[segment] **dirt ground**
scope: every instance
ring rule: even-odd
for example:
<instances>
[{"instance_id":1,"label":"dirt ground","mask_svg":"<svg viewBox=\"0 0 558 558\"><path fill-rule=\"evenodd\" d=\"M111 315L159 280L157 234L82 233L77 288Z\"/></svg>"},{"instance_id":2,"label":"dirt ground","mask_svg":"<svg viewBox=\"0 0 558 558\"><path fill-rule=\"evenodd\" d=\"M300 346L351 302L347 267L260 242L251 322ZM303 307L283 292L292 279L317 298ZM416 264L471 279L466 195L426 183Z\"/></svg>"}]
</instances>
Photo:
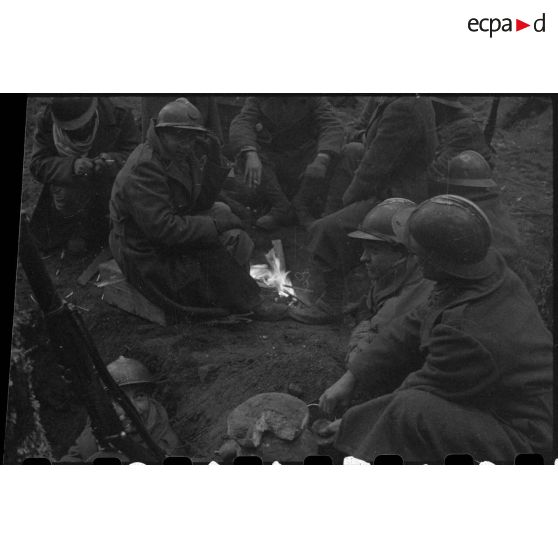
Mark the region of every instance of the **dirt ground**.
<instances>
[{"instance_id":1,"label":"dirt ground","mask_svg":"<svg viewBox=\"0 0 558 558\"><path fill-rule=\"evenodd\" d=\"M158 378L157 396L167 407L173 425L191 457L209 460L223 440L228 412L251 396L266 391L291 391L308 403L315 401L326 387L343 374L345 346L353 323L349 319L345 323L329 326L308 326L288 320L277 323L255 322L232 326L191 323L161 327L110 306L101 300L101 290L91 283L84 287L77 286L76 279L95 255L71 258L57 251L44 260L60 295L77 305L102 357L107 363L121 355L141 359ZM552 267L552 175L553 153L552 108L550 101L544 99L522 114L517 111L526 99L521 97L503 97L500 104L498 124L492 144L495 150L495 179L502 188L502 196L522 234L528 266L545 289L537 301L546 319L551 323ZM16 292L16 312L32 312L37 325L26 332L35 364L34 387L40 406L41 419L55 459L62 456L83 427L86 417L84 409L58 375L55 359L48 349L47 337L40 326L40 316L23 273L18 269ZM271 248L271 238L282 238L288 268L295 283L303 287L307 281L308 255L305 250L305 232L300 228L291 226L269 236L250 228L256 241L256 258ZM40 191L40 185L29 175L28 168L35 117L47 101L42 98L29 98L21 208L31 213ZM463 102L474 109L482 123L486 121L492 97L462 97ZM365 289L366 281L362 270L357 270L350 279L347 300L355 300ZM361 97L347 100L338 109L345 123L357 114L364 101ZM116 101L131 108L139 118L139 97L119 97Z\"/></svg>"}]
</instances>

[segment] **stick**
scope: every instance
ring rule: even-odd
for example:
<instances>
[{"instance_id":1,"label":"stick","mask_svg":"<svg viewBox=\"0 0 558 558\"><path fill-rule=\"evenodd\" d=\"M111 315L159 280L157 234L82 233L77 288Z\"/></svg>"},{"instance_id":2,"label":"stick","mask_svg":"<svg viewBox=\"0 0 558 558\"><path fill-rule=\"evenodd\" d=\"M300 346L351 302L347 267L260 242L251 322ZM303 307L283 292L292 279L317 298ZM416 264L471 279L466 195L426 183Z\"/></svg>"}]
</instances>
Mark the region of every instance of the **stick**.
<instances>
[{"instance_id":1,"label":"stick","mask_svg":"<svg viewBox=\"0 0 558 558\"><path fill-rule=\"evenodd\" d=\"M97 271L100 264L107 260L111 259L112 255L108 248L103 248L103 250L98 254L77 279L77 283L81 286L85 286Z\"/></svg>"},{"instance_id":2,"label":"stick","mask_svg":"<svg viewBox=\"0 0 558 558\"><path fill-rule=\"evenodd\" d=\"M272 240L272 244L275 254L279 260L280 268L282 271L286 271L286 262L282 242L279 238L278 239Z\"/></svg>"}]
</instances>

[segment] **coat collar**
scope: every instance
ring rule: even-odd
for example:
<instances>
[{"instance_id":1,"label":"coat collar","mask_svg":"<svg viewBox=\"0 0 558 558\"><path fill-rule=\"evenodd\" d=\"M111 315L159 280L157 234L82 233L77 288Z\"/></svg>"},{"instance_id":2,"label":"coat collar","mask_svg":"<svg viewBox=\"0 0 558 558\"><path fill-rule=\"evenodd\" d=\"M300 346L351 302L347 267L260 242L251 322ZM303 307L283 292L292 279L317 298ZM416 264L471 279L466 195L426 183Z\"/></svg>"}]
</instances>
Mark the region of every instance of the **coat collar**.
<instances>
[{"instance_id":1,"label":"coat collar","mask_svg":"<svg viewBox=\"0 0 558 558\"><path fill-rule=\"evenodd\" d=\"M405 286L412 285L424 280L415 256L410 255L400 262L388 273L377 280L371 291L371 300L375 308L381 306L387 299L392 297Z\"/></svg>"},{"instance_id":2,"label":"coat collar","mask_svg":"<svg viewBox=\"0 0 558 558\"><path fill-rule=\"evenodd\" d=\"M443 312L456 307L461 306L488 296L501 287L506 277L507 266L502 256L491 248L486 258L493 271L489 276L479 280L472 280L458 279L435 283L429 298L426 309L427 313L423 325L424 331L429 331L437 321Z\"/></svg>"}]
</instances>

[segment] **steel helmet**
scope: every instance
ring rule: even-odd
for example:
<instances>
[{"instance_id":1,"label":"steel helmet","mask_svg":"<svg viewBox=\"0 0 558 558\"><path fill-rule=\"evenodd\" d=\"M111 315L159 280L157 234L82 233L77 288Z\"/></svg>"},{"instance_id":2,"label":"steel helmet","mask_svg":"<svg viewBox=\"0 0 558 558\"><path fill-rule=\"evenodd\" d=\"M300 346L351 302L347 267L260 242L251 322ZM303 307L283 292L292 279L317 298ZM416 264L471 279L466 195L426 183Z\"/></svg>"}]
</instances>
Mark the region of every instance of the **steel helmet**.
<instances>
[{"instance_id":1,"label":"steel helmet","mask_svg":"<svg viewBox=\"0 0 558 558\"><path fill-rule=\"evenodd\" d=\"M114 361L107 365L107 369L118 386L122 386L147 383L154 384L153 378L145 365L138 361L137 360L121 356Z\"/></svg>"},{"instance_id":2,"label":"steel helmet","mask_svg":"<svg viewBox=\"0 0 558 558\"><path fill-rule=\"evenodd\" d=\"M189 101L186 98L182 97L166 104L160 111L157 117L155 127L160 128L170 127L204 132L208 131L203 122L203 117L200 111Z\"/></svg>"},{"instance_id":3,"label":"steel helmet","mask_svg":"<svg viewBox=\"0 0 558 558\"><path fill-rule=\"evenodd\" d=\"M477 279L487 276L492 270L486 258L492 239L490 222L482 210L468 199L454 195L440 195L425 201L414 209L404 208L394 215L392 222L396 235L410 250L428 255L442 270L455 277Z\"/></svg>"},{"instance_id":4,"label":"steel helmet","mask_svg":"<svg viewBox=\"0 0 558 558\"><path fill-rule=\"evenodd\" d=\"M466 150L451 159L448 165L448 176L445 184L451 186L455 186L479 188L497 188L496 182L492 178L492 171L489 164L483 156L477 152L472 150Z\"/></svg>"},{"instance_id":5,"label":"steel helmet","mask_svg":"<svg viewBox=\"0 0 558 558\"><path fill-rule=\"evenodd\" d=\"M380 241L392 244L400 243L396 236L392 227L392 219L395 213L405 207L416 207L416 204L410 200L403 198L390 198L381 202L368 212L357 230L348 234L349 237L372 241Z\"/></svg>"}]
</instances>

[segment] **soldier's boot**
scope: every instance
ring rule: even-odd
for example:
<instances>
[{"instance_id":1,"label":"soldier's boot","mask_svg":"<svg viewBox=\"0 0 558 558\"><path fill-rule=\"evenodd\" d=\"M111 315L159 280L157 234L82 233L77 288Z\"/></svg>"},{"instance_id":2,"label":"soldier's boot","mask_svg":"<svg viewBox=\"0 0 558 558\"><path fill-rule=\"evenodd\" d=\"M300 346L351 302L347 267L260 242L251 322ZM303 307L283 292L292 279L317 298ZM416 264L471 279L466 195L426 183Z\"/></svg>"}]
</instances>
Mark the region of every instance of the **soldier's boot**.
<instances>
[{"instance_id":1,"label":"soldier's boot","mask_svg":"<svg viewBox=\"0 0 558 558\"><path fill-rule=\"evenodd\" d=\"M295 306L289 306L289 316L293 319L302 323L314 325L318 325L338 322L342 320L343 316L343 306L344 280L341 272L337 270L333 271L321 272L322 278L325 284L325 288L321 295L312 303L300 303ZM320 273L317 269L312 273L316 275Z\"/></svg>"},{"instance_id":2,"label":"soldier's boot","mask_svg":"<svg viewBox=\"0 0 558 558\"><path fill-rule=\"evenodd\" d=\"M285 304L277 303L264 299L253 308L251 316L254 319L260 321L278 321L288 317L287 308L288 308Z\"/></svg>"}]
</instances>

